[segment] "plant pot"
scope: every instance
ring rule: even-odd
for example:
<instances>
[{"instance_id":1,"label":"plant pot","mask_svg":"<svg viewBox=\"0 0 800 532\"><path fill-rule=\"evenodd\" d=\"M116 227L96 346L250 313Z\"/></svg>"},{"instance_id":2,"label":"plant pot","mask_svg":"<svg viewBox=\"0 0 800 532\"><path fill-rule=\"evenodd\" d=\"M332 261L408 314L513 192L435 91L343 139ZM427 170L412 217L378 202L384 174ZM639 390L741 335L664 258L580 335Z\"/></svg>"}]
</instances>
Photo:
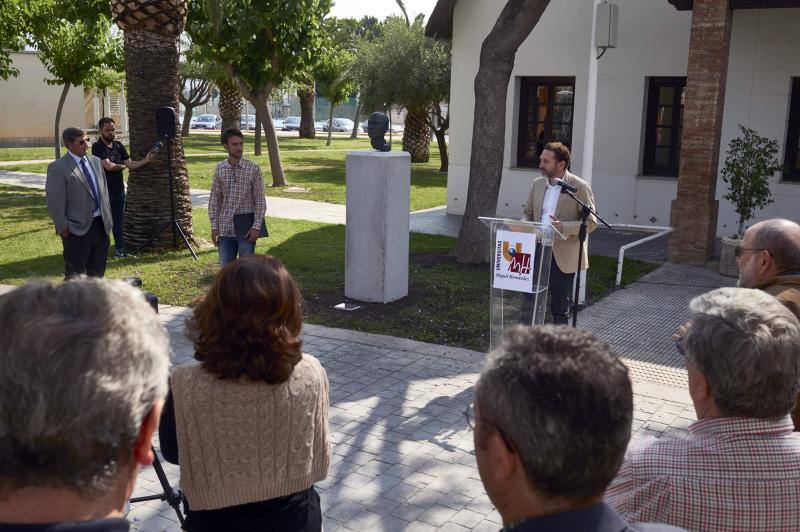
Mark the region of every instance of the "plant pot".
<instances>
[{"instance_id":1,"label":"plant pot","mask_svg":"<svg viewBox=\"0 0 800 532\"><path fill-rule=\"evenodd\" d=\"M732 277L738 277L738 266L736 261L735 250L741 246L742 240L738 238L724 237L721 240L721 252L718 270L721 275Z\"/></svg>"}]
</instances>

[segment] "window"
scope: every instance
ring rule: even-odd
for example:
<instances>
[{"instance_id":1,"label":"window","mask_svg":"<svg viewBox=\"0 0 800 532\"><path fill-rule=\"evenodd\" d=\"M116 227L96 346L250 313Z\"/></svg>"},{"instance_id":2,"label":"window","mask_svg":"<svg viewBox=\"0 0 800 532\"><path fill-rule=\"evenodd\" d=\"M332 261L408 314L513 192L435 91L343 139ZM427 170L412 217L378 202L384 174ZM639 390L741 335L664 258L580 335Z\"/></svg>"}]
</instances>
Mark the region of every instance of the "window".
<instances>
[{"instance_id":1,"label":"window","mask_svg":"<svg viewBox=\"0 0 800 532\"><path fill-rule=\"evenodd\" d=\"M792 78L792 83L790 101L790 107L787 136L785 148L785 160L786 168L783 175L784 180L795 181L800 182L800 78Z\"/></svg>"},{"instance_id":2,"label":"window","mask_svg":"<svg viewBox=\"0 0 800 532\"><path fill-rule=\"evenodd\" d=\"M548 141L560 141L571 148L575 84L575 78L522 78L521 86L517 162L518 167L538 167L540 155Z\"/></svg>"},{"instance_id":3,"label":"window","mask_svg":"<svg viewBox=\"0 0 800 532\"><path fill-rule=\"evenodd\" d=\"M658 77L650 78L647 105L644 157L642 170L645 175L678 176L681 147L681 135L686 82L686 77Z\"/></svg>"}]
</instances>

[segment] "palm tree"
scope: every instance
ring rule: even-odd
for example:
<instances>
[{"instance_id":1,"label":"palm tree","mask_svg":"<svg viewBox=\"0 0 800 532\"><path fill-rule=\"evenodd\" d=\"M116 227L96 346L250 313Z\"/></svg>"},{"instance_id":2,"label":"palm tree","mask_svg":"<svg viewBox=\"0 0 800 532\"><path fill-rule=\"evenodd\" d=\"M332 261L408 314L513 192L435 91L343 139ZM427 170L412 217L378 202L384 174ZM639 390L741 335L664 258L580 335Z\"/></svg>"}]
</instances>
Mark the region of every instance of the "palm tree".
<instances>
[{"instance_id":1,"label":"palm tree","mask_svg":"<svg viewBox=\"0 0 800 532\"><path fill-rule=\"evenodd\" d=\"M159 138L155 122L156 108L171 107L177 110L179 101L179 55L178 40L186 22L187 0L111 0L113 21L124 31L124 49L131 156L135 158L143 157ZM133 248L145 243L155 231L170 220L170 202L167 159L164 149L159 157L150 164L130 172L128 179L127 202L123 234L126 246ZM175 190L176 219L188 237L192 236L192 213L182 136L178 133L170 142ZM153 243L155 249L173 248L172 232L165 229Z\"/></svg>"},{"instance_id":2,"label":"palm tree","mask_svg":"<svg viewBox=\"0 0 800 532\"><path fill-rule=\"evenodd\" d=\"M219 107L222 120L222 130L233 127L240 128L240 118L243 107L242 97L238 87L234 80L229 75L222 75L217 78L216 83L219 90Z\"/></svg>"},{"instance_id":3,"label":"palm tree","mask_svg":"<svg viewBox=\"0 0 800 532\"><path fill-rule=\"evenodd\" d=\"M407 114L404 127L402 144L403 150L409 152L413 163L424 163L429 161L430 157L430 146L432 138L432 133L428 118L428 111L424 108L408 108Z\"/></svg>"}]
</instances>

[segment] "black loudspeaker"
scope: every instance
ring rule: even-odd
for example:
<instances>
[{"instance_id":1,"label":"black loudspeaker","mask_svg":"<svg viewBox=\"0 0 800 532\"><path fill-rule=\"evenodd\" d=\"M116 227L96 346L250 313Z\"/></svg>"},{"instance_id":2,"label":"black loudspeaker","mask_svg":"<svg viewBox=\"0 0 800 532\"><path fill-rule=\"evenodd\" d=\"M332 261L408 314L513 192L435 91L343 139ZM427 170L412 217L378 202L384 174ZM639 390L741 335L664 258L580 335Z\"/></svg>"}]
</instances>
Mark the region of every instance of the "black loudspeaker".
<instances>
[{"instance_id":1,"label":"black loudspeaker","mask_svg":"<svg viewBox=\"0 0 800 532\"><path fill-rule=\"evenodd\" d=\"M174 138L176 135L176 117L175 110L170 107L161 107L156 109L156 126L159 138Z\"/></svg>"}]
</instances>

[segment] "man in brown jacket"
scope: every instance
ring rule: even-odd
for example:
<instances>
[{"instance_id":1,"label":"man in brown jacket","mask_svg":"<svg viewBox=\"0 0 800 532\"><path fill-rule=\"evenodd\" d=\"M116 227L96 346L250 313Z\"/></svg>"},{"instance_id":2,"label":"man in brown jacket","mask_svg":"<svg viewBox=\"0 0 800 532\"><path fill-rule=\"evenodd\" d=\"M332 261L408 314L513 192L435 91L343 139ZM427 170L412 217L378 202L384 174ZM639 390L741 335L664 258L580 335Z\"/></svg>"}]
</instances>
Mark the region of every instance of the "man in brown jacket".
<instances>
[{"instance_id":1,"label":"man in brown jacket","mask_svg":"<svg viewBox=\"0 0 800 532\"><path fill-rule=\"evenodd\" d=\"M588 269L588 254L586 242L584 246L582 262L578 265L578 258L580 246L578 235L581 223L582 207L566 194L561 194L561 187L557 184L559 180L577 189L576 196L593 209L594 205L593 193L588 183L567 170L570 164L570 150L561 142L551 142L545 146L540 158L541 177L534 180L528 199L523 209L526 220L544 223L551 223L553 227L565 236L567 240L555 239L553 246L549 283L551 299L551 311L554 324L567 324L570 306L570 298L575 272ZM587 232L591 233L598 223L592 214L587 219Z\"/></svg>"},{"instance_id":2,"label":"man in brown jacket","mask_svg":"<svg viewBox=\"0 0 800 532\"><path fill-rule=\"evenodd\" d=\"M739 269L739 286L747 288L759 288L774 296L787 307L800 319L800 224L784 219L770 219L758 223L750 227L745 233L741 247L736 249L737 261ZM800 404L797 404L792 414L796 430L800 430Z\"/></svg>"}]
</instances>

